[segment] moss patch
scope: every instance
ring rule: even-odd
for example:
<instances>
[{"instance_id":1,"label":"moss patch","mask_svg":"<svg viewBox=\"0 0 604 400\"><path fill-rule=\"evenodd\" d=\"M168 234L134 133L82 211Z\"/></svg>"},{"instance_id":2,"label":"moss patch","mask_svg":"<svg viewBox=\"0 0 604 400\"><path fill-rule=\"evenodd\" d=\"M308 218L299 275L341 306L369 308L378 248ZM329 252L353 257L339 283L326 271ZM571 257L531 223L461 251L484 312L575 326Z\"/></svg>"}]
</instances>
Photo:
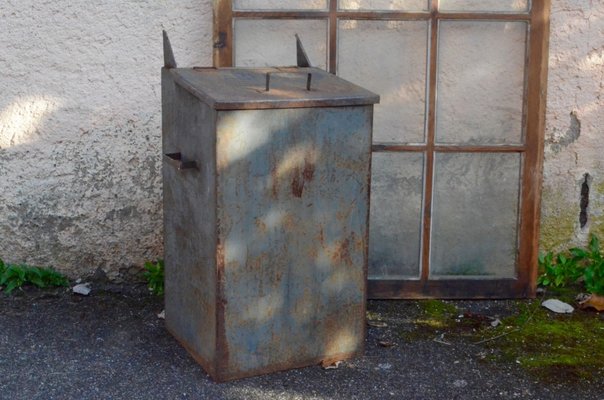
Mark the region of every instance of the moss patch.
<instances>
[{"instance_id":1,"label":"moss patch","mask_svg":"<svg viewBox=\"0 0 604 400\"><path fill-rule=\"evenodd\" d=\"M589 311L576 310L572 315L554 314L541 306L542 299L537 300L519 300L506 302L505 306L481 308L467 302L428 300L413 302L413 307L409 307L405 323L392 327L397 330L399 337L406 341L431 340L442 341L466 348L475 350L485 362L504 363L511 363L525 370L536 378L546 382L552 380L559 383L573 383L581 381L594 381L604 376L604 315ZM558 289L548 289L548 297L554 297L572 304L577 293L577 287ZM502 312L509 317L500 317L501 323L497 328L490 325ZM374 315L375 320L381 317Z\"/></svg>"},{"instance_id":2,"label":"moss patch","mask_svg":"<svg viewBox=\"0 0 604 400\"><path fill-rule=\"evenodd\" d=\"M408 341L431 339L446 336L446 340L451 339L455 340L470 337L474 337L482 327L487 327L491 320L486 316L465 312L460 315L461 312L453 302L448 302L440 300L422 300L417 302L418 308L417 312L410 321L413 327L411 330L401 330L400 337Z\"/></svg>"},{"instance_id":3,"label":"moss patch","mask_svg":"<svg viewBox=\"0 0 604 400\"><path fill-rule=\"evenodd\" d=\"M601 194L599 195L604 195L604 181L603 181L599 183L595 185L594 185L596 193Z\"/></svg>"},{"instance_id":4,"label":"moss patch","mask_svg":"<svg viewBox=\"0 0 604 400\"><path fill-rule=\"evenodd\" d=\"M600 378L604 372L604 320L596 313L577 311L570 315L560 315L554 314L541 307L540 300L520 305L518 315L504 319L503 324L494 331L489 332L489 336L505 335L491 341L485 342L485 346L493 350L497 357L510 362L516 362L540 379L559 381L595 380Z\"/></svg>"},{"instance_id":5,"label":"moss patch","mask_svg":"<svg viewBox=\"0 0 604 400\"><path fill-rule=\"evenodd\" d=\"M542 249L553 250L557 250L563 246L567 245L569 241L573 238L575 230L575 225L578 221L579 215L579 210L578 205L568 204L563 198L559 192L544 188L543 193L543 202L544 212L542 213L540 243Z\"/></svg>"},{"instance_id":6,"label":"moss patch","mask_svg":"<svg viewBox=\"0 0 604 400\"><path fill-rule=\"evenodd\" d=\"M453 304L440 300L434 300L422 300L418 302L424 316L430 318L434 318L438 319L450 317L456 315L457 311L457 307Z\"/></svg>"},{"instance_id":7,"label":"moss patch","mask_svg":"<svg viewBox=\"0 0 604 400\"><path fill-rule=\"evenodd\" d=\"M590 232L598 237L603 238L604 238L604 216L598 216L596 217L592 217L591 226Z\"/></svg>"}]
</instances>

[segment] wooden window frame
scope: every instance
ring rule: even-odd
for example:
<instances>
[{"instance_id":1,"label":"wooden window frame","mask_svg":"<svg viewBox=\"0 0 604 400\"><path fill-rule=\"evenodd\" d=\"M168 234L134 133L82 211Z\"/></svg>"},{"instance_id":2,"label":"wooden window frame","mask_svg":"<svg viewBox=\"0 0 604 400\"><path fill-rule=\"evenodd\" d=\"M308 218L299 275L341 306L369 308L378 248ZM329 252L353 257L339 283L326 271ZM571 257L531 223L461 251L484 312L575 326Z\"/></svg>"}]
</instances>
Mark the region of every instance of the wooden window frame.
<instances>
[{"instance_id":1,"label":"wooden window frame","mask_svg":"<svg viewBox=\"0 0 604 400\"><path fill-rule=\"evenodd\" d=\"M491 298L534 297L536 293L543 157L547 77L551 0L532 0L529 12L518 13L504 12L441 12L438 8L438 0L430 0L430 10L417 12L385 11L355 11L338 9L338 0L328 0L328 10L283 11L279 10L234 10L232 0L214 0L214 42L213 63L215 67L233 67L233 31L234 19L320 19L328 21L328 71L335 74L337 69L337 32L339 20L371 20L428 21L430 26L427 102L427 135L424 144L395 144L375 143L372 147L372 152L422 152L426 154L422 219L421 270L419 279L407 280L368 280L368 297L373 298ZM520 145L435 145L437 62L438 26L440 20L525 21L528 25L527 55L525 68L524 121L524 143ZM432 200L433 196L434 157L436 152L475 153L523 153L520 194L516 278L504 279L429 279Z\"/></svg>"}]
</instances>

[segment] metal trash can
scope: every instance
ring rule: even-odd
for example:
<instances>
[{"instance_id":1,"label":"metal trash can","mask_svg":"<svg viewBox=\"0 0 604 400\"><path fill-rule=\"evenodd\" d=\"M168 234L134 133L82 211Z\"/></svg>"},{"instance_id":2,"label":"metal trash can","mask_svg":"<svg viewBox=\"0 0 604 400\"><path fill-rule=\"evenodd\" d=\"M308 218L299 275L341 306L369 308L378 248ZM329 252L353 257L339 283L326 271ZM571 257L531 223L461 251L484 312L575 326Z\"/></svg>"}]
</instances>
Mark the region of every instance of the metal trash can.
<instances>
[{"instance_id":1,"label":"metal trash can","mask_svg":"<svg viewBox=\"0 0 604 400\"><path fill-rule=\"evenodd\" d=\"M252 69L176 68L168 42L166 67L162 69L164 223L165 233L165 300L167 328L215 380L222 381L349 358L362 353L365 334L365 318L370 160L373 105L379 96L319 69L298 67Z\"/></svg>"}]
</instances>

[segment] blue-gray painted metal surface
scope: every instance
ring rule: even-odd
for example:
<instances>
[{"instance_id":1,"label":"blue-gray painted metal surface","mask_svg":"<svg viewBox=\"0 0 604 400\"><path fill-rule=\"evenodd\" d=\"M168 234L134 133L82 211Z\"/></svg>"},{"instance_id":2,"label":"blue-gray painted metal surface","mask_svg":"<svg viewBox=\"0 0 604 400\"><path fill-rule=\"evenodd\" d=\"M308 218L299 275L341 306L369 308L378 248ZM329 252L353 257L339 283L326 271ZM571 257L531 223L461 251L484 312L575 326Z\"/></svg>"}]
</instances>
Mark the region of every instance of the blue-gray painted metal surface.
<instances>
[{"instance_id":1,"label":"blue-gray painted metal surface","mask_svg":"<svg viewBox=\"0 0 604 400\"><path fill-rule=\"evenodd\" d=\"M366 290L371 132L374 95L368 91L364 100L356 89L352 105L346 105L342 93L338 95L337 106L329 106L327 95L322 95L320 107L304 102L305 88L283 90L284 101L297 108L268 108L218 111L201 84L193 90L178 77L180 68L163 72L164 153L179 154L181 160L197 167L179 170L168 158L164 164L164 197L166 248L166 323L170 330L215 380L221 381L352 357L362 352L365 333L365 304ZM187 69L183 75L204 74L204 70ZM333 76L327 86L337 85L339 79Z\"/></svg>"}]
</instances>

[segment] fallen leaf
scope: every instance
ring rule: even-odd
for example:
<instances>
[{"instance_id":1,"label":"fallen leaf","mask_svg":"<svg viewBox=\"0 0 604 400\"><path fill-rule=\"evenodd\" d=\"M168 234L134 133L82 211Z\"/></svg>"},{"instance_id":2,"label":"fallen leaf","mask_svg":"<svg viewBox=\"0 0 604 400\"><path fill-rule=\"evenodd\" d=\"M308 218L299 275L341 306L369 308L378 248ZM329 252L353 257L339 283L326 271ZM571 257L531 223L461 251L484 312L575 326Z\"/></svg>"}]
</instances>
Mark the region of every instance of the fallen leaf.
<instances>
[{"instance_id":1,"label":"fallen leaf","mask_svg":"<svg viewBox=\"0 0 604 400\"><path fill-rule=\"evenodd\" d=\"M379 340L378 343L380 346L388 348L396 346L396 343L392 342L393 341L383 340Z\"/></svg>"},{"instance_id":2,"label":"fallen leaf","mask_svg":"<svg viewBox=\"0 0 604 400\"><path fill-rule=\"evenodd\" d=\"M593 294L591 294L584 300L579 303L579 308L584 309L588 308L592 308L598 311L604 311L604 296L597 295Z\"/></svg>"},{"instance_id":3,"label":"fallen leaf","mask_svg":"<svg viewBox=\"0 0 604 400\"><path fill-rule=\"evenodd\" d=\"M336 360L332 358L333 359L326 359L321 362L321 367L326 370L339 368L343 361L341 360Z\"/></svg>"}]
</instances>

